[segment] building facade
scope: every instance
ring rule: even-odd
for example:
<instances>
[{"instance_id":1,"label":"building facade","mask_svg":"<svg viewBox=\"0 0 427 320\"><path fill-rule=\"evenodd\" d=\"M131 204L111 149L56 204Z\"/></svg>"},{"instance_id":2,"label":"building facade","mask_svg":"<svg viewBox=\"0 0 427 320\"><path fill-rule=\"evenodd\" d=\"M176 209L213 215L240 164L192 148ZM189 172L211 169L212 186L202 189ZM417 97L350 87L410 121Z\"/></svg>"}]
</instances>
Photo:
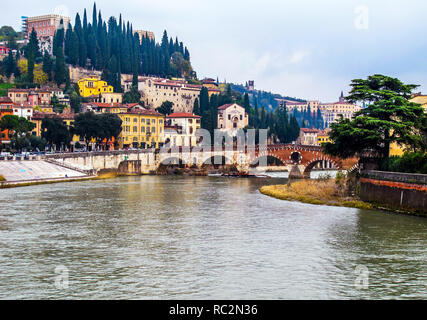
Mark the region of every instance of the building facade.
<instances>
[{"instance_id":1,"label":"building facade","mask_svg":"<svg viewBox=\"0 0 427 320\"><path fill-rule=\"evenodd\" d=\"M0 97L0 121L3 116L8 115L13 115L13 102L10 98L6 97ZM2 130L4 131L0 131L0 144L10 144L10 140L9 131L7 130Z\"/></svg>"},{"instance_id":2,"label":"building facade","mask_svg":"<svg viewBox=\"0 0 427 320\"><path fill-rule=\"evenodd\" d=\"M159 108L164 102L169 101L173 103L173 108L174 112L178 112L193 113L194 103L196 99L200 98L200 93L202 86L189 84L184 81L174 81L166 79L144 78L138 83L138 89L142 94L142 100L146 106L152 109Z\"/></svg>"},{"instance_id":3,"label":"building facade","mask_svg":"<svg viewBox=\"0 0 427 320\"><path fill-rule=\"evenodd\" d=\"M151 148L158 148L164 145L164 115L161 114L153 110L148 110L134 109L117 115L122 119L122 131L118 139L118 141L120 148L140 148L144 149Z\"/></svg>"},{"instance_id":4,"label":"building facade","mask_svg":"<svg viewBox=\"0 0 427 320\"><path fill-rule=\"evenodd\" d=\"M201 127L201 117L197 115L190 113L174 113L166 117L165 132L165 144L168 145L168 144L172 147L195 147L198 143L196 133Z\"/></svg>"},{"instance_id":5,"label":"building facade","mask_svg":"<svg viewBox=\"0 0 427 320\"><path fill-rule=\"evenodd\" d=\"M61 19L63 22L63 27L65 32L70 22L70 17L62 16L54 14L40 16L30 17L26 18L26 28L27 26L26 35L28 40L29 36L33 29L36 31L39 44L41 51L47 51L52 54L53 42L53 38L60 25Z\"/></svg>"},{"instance_id":6,"label":"building facade","mask_svg":"<svg viewBox=\"0 0 427 320\"><path fill-rule=\"evenodd\" d=\"M234 103L235 104L227 104L222 106L218 108L218 129L224 131L228 131L234 134L240 129L246 128L249 124L249 117L244 108L238 104Z\"/></svg>"},{"instance_id":7,"label":"building facade","mask_svg":"<svg viewBox=\"0 0 427 320\"><path fill-rule=\"evenodd\" d=\"M76 83L78 83L80 95L85 98L93 96L97 96L108 93L113 93L114 90L112 86L108 85L108 83L107 82L95 77L91 77L89 78L85 78L81 79Z\"/></svg>"}]
</instances>

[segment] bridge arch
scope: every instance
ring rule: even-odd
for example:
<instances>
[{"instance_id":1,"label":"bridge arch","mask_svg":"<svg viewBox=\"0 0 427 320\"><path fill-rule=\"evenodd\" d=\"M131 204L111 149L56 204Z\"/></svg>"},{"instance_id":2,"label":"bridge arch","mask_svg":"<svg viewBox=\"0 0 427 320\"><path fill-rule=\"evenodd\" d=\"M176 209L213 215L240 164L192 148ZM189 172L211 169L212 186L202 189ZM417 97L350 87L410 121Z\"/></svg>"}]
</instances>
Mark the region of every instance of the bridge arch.
<instances>
[{"instance_id":1,"label":"bridge arch","mask_svg":"<svg viewBox=\"0 0 427 320\"><path fill-rule=\"evenodd\" d=\"M304 176L304 178L310 178L311 174L311 171L319 164L321 164L325 162L331 164L332 169L339 169L340 167L336 162L331 159L327 158L318 158L313 160L307 165L306 166L303 174Z\"/></svg>"},{"instance_id":2,"label":"bridge arch","mask_svg":"<svg viewBox=\"0 0 427 320\"><path fill-rule=\"evenodd\" d=\"M223 167L229 165L233 165L233 161L223 155L218 155L214 156L211 156L206 159L203 163L203 167L212 167L216 169L220 168L218 167Z\"/></svg>"},{"instance_id":3,"label":"bridge arch","mask_svg":"<svg viewBox=\"0 0 427 320\"><path fill-rule=\"evenodd\" d=\"M251 161L250 165L252 168L257 167L262 163L260 162L266 163L268 167L269 166L286 166L286 161L282 160L280 156L272 155L261 155L263 156L258 156L255 160Z\"/></svg>"},{"instance_id":4,"label":"bridge arch","mask_svg":"<svg viewBox=\"0 0 427 320\"><path fill-rule=\"evenodd\" d=\"M176 157L171 157L163 159L160 163L159 166L160 167L165 166L163 167L174 166L180 166L178 167L183 168L188 164L182 158Z\"/></svg>"}]
</instances>

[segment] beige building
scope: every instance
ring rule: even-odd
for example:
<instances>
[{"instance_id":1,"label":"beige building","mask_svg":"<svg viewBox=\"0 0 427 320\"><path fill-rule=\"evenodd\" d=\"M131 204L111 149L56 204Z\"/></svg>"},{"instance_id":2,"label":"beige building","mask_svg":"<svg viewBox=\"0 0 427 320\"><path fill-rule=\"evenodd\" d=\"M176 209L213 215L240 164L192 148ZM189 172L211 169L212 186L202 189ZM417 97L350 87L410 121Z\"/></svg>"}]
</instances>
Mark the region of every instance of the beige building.
<instances>
[{"instance_id":1,"label":"beige building","mask_svg":"<svg viewBox=\"0 0 427 320\"><path fill-rule=\"evenodd\" d=\"M136 30L135 33L138 34L140 41L141 44L142 42L143 37L148 38L151 40L154 40L155 38L155 36L153 32L144 30Z\"/></svg>"},{"instance_id":2,"label":"beige building","mask_svg":"<svg viewBox=\"0 0 427 320\"><path fill-rule=\"evenodd\" d=\"M197 130L201 128L201 117L197 115L190 113L174 113L166 117L165 130L165 144L170 144L170 147L192 147L197 146L197 139L196 134Z\"/></svg>"},{"instance_id":3,"label":"beige building","mask_svg":"<svg viewBox=\"0 0 427 320\"><path fill-rule=\"evenodd\" d=\"M222 106L218 108L218 129L225 131L229 131L235 134L237 130L242 129L248 126L249 122L249 117L244 108L238 104L234 103L235 104L227 104Z\"/></svg>"},{"instance_id":4,"label":"beige building","mask_svg":"<svg viewBox=\"0 0 427 320\"><path fill-rule=\"evenodd\" d=\"M322 114L324 121L324 127L329 128L331 124L335 122L339 119L341 114L345 119L351 119L355 113L361 110L361 107L347 102L345 100L342 92L338 102L328 103L321 103L316 100L308 101L304 103L296 102L286 102L287 111L291 112L296 109L300 112L308 111L309 106L312 113L315 114L320 110Z\"/></svg>"},{"instance_id":5,"label":"beige building","mask_svg":"<svg viewBox=\"0 0 427 320\"><path fill-rule=\"evenodd\" d=\"M169 101L173 103L173 112L179 112L192 113L196 98L200 98L200 92L202 87L199 85L193 85L189 84L184 81L174 81L166 79L150 78L142 78L138 84L138 89L142 94L142 100L146 107L153 109L160 107L164 102Z\"/></svg>"},{"instance_id":6,"label":"beige building","mask_svg":"<svg viewBox=\"0 0 427 320\"><path fill-rule=\"evenodd\" d=\"M100 94L102 95L97 95L89 97L89 100L93 102L104 103L108 104L112 104L116 103L117 104L121 104L123 101L123 93L107 92L105 93Z\"/></svg>"}]
</instances>

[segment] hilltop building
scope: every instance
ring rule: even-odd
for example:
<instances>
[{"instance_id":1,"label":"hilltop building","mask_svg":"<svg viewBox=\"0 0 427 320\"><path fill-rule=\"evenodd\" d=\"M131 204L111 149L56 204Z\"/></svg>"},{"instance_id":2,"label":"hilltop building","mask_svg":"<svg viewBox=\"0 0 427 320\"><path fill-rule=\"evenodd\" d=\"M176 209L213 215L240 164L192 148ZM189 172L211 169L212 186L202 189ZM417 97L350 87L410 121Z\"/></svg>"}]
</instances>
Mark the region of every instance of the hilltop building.
<instances>
[{"instance_id":1,"label":"hilltop building","mask_svg":"<svg viewBox=\"0 0 427 320\"><path fill-rule=\"evenodd\" d=\"M25 19L26 31L27 40L33 29L37 32L37 37L39 41L39 44L41 51L47 51L52 55L53 42L53 38L60 25L61 19L63 22L64 31L66 31L68 25L71 20L70 17L62 16L54 14L50 14L41 16L29 17Z\"/></svg>"},{"instance_id":2,"label":"hilltop building","mask_svg":"<svg viewBox=\"0 0 427 320\"><path fill-rule=\"evenodd\" d=\"M159 108L164 102L169 101L173 103L173 108L174 112L181 112L192 113L196 98L200 98L200 93L202 86L189 84L184 81L176 81L165 79L144 77L138 81L138 89L142 94L142 100L145 106L151 109Z\"/></svg>"},{"instance_id":3,"label":"hilltop building","mask_svg":"<svg viewBox=\"0 0 427 320\"><path fill-rule=\"evenodd\" d=\"M339 101L331 103L322 103L316 100L313 100L302 103L303 102L286 102L287 111L291 112L296 109L300 112L308 111L309 107L312 114L316 114L320 110L322 114L324 122L324 127L329 128L331 124L335 122L342 116L346 119L351 119L355 113L361 110L359 106L346 102L342 91Z\"/></svg>"},{"instance_id":4,"label":"hilltop building","mask_svg":"<svg viewBox=\"0 0 427 320\"><path fill-rule=\"evenodd\" d=\"M218 128L222 131L227 131L234 135L236 134L239 129L243 129L248 126L249 122L249 117L244 108L236 103L231 104L227 104L222 106L218 108Z\"/></svg>"},{"instance_id":5,"label":"hilltop building","mask_svg":"<svg viewBox=\"0 0 427 320\"><path fill-rule=\"evenodd\" d=\"M133 33L138 34L140 41L141 45L144 37L150 39L150 40L154 40L155 38L155 36L153 32L144 30L137 30Z\"/></svg>"}]
</instances>

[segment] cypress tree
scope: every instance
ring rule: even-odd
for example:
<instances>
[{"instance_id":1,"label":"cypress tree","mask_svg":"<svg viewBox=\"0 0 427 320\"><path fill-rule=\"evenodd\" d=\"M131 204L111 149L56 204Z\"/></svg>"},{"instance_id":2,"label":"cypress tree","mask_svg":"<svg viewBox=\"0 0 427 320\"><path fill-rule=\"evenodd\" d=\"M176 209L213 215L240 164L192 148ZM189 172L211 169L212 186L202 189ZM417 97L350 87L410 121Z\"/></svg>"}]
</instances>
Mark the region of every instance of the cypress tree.
<instances>
[{"instance_id":1,"label":"cypress tree","mask_svg":"<svg viewBox=\"0 0 427 320\"><path fill-rule=\"evenodd\" d=\"M6 63L6 76L9 78L15 71L17 69L15 60L13 56L12 50L9 50L9 52Z\"/></svg>"},{"instance_id":2,"label":"cypress tree","mask_svg":"<svg viewBox=\"0 0 427 320\"><path fill-rule=\"evenodd\" d=\"M33 27L32 33L31 32L27 50L28 68L28 82L33 83L34 81L34 70L35 60L39 48L38 43L37 34Z\"/></svg>"},{"instance_id":3,"label":"cypress tree","mask_svg":"<svg viewBox=\"0 0 427 320\"><path fill-rule=\"evenodd\" d=\"M201 115L200 112L199 100L197 97L194 102L193 110L193 114L201 116L199 115Z\"/></svg>"}]
</instances>

